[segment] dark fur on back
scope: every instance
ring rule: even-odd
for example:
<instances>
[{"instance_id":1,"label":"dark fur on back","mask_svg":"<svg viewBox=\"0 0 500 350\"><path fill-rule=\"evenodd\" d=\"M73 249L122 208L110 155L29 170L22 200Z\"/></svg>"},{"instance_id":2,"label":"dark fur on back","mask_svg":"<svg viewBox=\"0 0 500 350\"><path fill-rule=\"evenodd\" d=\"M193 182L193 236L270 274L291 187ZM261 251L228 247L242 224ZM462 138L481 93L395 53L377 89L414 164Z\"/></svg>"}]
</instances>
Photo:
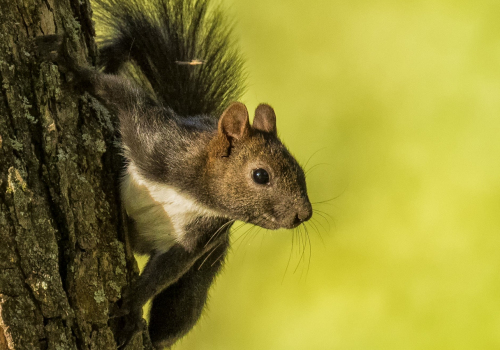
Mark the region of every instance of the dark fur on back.
<instances>
[{"instance_id":1,"label":"dark fur on back","mask_svg":"<svg viewBox=\"0 0 500 350\"><path fill-rule=\"evenodd\" d=\"M238 100L244 89L243 61L234 46L230 38L231 28L225 21L219 8L211 8L208 0L199 1L169 0L94 0L95 18L105 34L100 39L100 64L106 73L122 73L135 80L144 88L150 91L162 104L171 107L178 115L185 116L205 114L219 115L230 102ZM203 62L199 65L181 64L195 59ZM133 65L125 65L128 61Z\"/></svg>"}]
</instances>

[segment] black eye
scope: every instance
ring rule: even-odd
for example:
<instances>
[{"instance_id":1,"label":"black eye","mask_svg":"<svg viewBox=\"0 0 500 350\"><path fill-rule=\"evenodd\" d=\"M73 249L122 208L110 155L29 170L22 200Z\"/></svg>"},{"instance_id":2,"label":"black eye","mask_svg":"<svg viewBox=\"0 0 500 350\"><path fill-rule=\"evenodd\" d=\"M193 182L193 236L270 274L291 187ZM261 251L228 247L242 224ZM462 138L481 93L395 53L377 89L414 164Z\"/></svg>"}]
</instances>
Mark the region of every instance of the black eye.
<instances>
[{"instance_id":1,"label":"black eye","mask_svg":"<svg viewBox=\"0 0 500 350\"><path fill-rule=\"evenodd\" d=\"M252 171L252 177L255 183L263 185L269 183L269 175L267 171L263 169L259 168Z\"/></svg>"}]
</instances>

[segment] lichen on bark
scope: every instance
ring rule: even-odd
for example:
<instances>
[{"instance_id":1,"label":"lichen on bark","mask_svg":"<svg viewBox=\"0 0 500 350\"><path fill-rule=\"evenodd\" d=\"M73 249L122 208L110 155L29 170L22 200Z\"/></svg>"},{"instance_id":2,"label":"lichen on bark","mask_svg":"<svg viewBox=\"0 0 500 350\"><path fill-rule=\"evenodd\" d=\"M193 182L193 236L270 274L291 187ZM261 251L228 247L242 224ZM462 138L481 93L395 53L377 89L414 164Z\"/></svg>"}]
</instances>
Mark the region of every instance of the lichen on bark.
<instances>
[{"instance_id":1,"label":"lichen on bark","mask_svg":"<svg viewBox=\"0 0 500 350\"><path fill-rule=\"evenodd\" d=\"M133 256L123 243L125 227L119 200L117 182L121 169L116 129L116 119L88 94L80 95L54 63L40 61L34 42L34 37L51 34L64 35L76 45L75 58L81 62L95 62L96 53L89 0L0 0L0 77L1 81L0 108L0 350L27 349L116 349L113 333L113 320L108 319L110 312L120 297L122 288L138 273ZM151 348L145 335L134 340L127 349Z\"/></svg>"}]
</instances>

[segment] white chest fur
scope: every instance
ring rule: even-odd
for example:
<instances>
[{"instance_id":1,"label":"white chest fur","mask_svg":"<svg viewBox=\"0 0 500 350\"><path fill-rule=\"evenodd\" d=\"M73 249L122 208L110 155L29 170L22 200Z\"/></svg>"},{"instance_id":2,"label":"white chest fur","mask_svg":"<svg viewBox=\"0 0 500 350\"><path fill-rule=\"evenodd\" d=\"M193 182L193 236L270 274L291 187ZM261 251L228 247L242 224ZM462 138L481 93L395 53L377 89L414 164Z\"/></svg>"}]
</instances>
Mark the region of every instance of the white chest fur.
<instances>
[{"instance_id":1,"label":"white chest fur","mask_svg":"<svg viewBox=\"0 0 500 350\"><path fill-rule=\"evenodd\" d=\"M135 165L131 163L127 166L127 171L121 183L122 200L128 215L135 221L138 239L157 250L164 252L176 243L182 244L186 234L185 228L188 223L199 216L221 216L212 210L201 205L171 186L150 181L140 175Z\"/></svg>"}]
</instances>

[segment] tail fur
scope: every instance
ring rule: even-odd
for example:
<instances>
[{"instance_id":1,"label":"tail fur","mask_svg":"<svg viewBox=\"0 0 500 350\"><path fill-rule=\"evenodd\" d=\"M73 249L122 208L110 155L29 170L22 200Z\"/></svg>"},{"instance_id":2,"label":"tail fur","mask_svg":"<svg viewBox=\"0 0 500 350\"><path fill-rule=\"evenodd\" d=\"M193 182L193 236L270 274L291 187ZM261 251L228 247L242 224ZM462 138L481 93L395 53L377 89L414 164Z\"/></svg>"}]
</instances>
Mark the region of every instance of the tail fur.
<instances>
[{"instance_id":1,"label":"tail fur","mask_svg":"<svg viewBox=\"0 0 500 350\"><path fill-rule=\"evenodd\" d=\"M242 94L244 87L243 61L230 37L232 29L224 17L219 7L212 8L209 0L94 0L95 17L103 35L97 36L100 43L100 66L108 73L119 73L127 75L152 94L158 101L174 110L177 114L184 116L206 114L220 114L230 102L238 99ZM197 65L185 64L194 61Z\"/></svg>"}]
</instances>

